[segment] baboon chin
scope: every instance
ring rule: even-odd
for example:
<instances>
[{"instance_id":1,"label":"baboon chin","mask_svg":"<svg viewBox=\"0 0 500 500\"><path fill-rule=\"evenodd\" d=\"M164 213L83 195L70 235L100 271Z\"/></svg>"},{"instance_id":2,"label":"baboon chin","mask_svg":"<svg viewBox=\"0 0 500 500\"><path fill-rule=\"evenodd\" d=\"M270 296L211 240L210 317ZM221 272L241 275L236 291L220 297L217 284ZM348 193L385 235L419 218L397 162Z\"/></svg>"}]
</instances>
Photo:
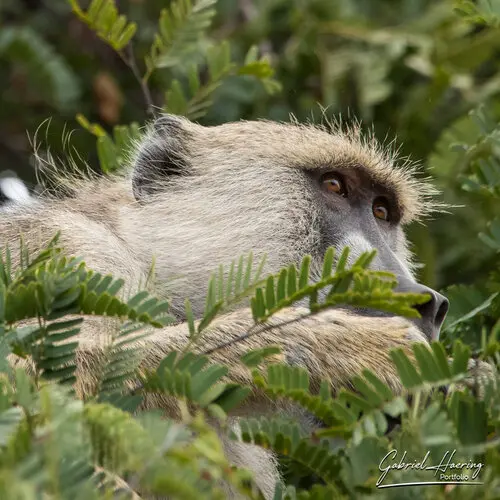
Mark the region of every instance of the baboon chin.
<instances>
[{"instance_id":1,"label":"baboon chin","mask_svg":"<svg viewBox=\"0 0 500 500\"><path fill-rule=\"evenodd\" d=\"M432 210L432 187L415 177L411 164L395 166L396 158L371 138L363 139L356 129L346 133L334 128L264 121L230 123L213 127L203 127L176 116L164 115L150 125L132 157L130 169L120 176L74 181L72 194L63 199L45 197L0 214L0 244L16 248L20 232L32 251L44 245L60 230L60 243L68 253L82 256L92 269L124 278L130 290L145 282L154 259L154 294L169 300L179 324L153 332L148 341L144 367L153 368L169 350L185 346L189 329L184 322L184 299L189 296L196 317L202 315L208 278L215 268L253 250L255 258L267 254L265 272L272 273L311 254L313 275L319 277L324 253L330 245L340 249L349 245L352 260L367 250L378 249L372 268L390 271L397 275L400 291L428 294L429 301L418 307L421 317L416 320L340 308L327 310L299 321L289 322L306 312L299 307L285 309L270 320L276 327L213 352L212 359L232 366L231 378L239 382L252 383L249 373L237 363L241 354L250 349L279 343L283 349L283 361L308 368L313 385L326 378L335 390L347 385L353 376L368 367L396 391L402 389L394 367L389 360L389 350L399 347L410 353L412 342L426 342L437 338L449 304L443 296L415 281L403 226ZM237 464L251 468L265 497L271 499L278 476L273 456L264 450L226 440L228 457ZM195 349L205 350L240 336L254 323L249 309L243 306L216 319ZM82 395L93 385L90 358L103 342L106 328L101 320L93 318L86 322L81 334L77 391ZM241 409L241 414L252 415L275 409L256 393L252 403ZM176 409L164 403L165 411L174 415Z\"/></svg>"}]
</instances>

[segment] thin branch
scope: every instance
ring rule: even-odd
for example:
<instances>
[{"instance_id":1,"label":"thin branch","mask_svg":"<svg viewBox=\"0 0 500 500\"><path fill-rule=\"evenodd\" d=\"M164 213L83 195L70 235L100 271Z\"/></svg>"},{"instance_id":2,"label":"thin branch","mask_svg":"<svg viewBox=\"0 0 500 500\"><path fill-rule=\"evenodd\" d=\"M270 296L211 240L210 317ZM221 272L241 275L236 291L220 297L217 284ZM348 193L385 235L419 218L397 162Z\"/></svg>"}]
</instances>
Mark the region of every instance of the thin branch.
<instances>
[{"instance_id":1,"label":"thin branch","mask_svg":"<svg viewBox=\"0 0 500 500\"><path fill-rule=\"evenodd\" d=\"M216 351L230 346L235 344L235 343L243 341L257 334L263 333L270 330L291 324L309 317L315 313L311 311L308 314L302 315L286 321L276 324L270 324L264 325L261 323L256 323L245 333L235 338L220 344L219 345L209 349L200 353L203 355L207 355L211 354ZM258 329L257 327L262 327Z\"/></svg>"},{"instance_id":2,"label":"thin branch","mask_svg":"<svg viewBox=\"0 0 500 500\"><path fill-rule=\"evenodd\" d=\"M148 85L145 79L142 77L136 62L134 51L131 42L125 47L124 52L120 51L118 53L123 62L130 68L141 88L147 108L147 112L151 117L155 117L156 115L154 102Z\"/></svg>"}]
</instances>

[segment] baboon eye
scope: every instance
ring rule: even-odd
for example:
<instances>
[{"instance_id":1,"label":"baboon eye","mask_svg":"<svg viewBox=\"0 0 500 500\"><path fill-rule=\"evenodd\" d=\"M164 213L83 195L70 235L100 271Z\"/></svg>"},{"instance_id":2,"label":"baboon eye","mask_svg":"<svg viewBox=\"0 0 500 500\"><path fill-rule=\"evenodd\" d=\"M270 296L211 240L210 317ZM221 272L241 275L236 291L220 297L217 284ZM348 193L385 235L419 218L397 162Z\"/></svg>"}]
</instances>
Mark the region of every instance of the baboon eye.
<instances>
[{"instance_id":1,"label":"baboon eye","mask_svg":"<svg viewBox=\"0 0 500 500\"><path fill-rule=\"evenodd\" d=\"M382 220L389 221L390 219L390 210L389 203L387 199L383 197L378 197L380 198L376 198L373 204L372 210L375 217Z\"/></svg>"},{"instance_id":2,"label":"baboon eye","mask_svg":"<svg viewBox=\"0 0 500 500\"><path fill-rule=\"evenodd\" d=\"M321 179L322 185L324 189L328 192L337 194L346 197L347 195L347 191L345 183L343 178L341 175L334 173L328 173L323 175Z\"/></svg>"}]
</instances>

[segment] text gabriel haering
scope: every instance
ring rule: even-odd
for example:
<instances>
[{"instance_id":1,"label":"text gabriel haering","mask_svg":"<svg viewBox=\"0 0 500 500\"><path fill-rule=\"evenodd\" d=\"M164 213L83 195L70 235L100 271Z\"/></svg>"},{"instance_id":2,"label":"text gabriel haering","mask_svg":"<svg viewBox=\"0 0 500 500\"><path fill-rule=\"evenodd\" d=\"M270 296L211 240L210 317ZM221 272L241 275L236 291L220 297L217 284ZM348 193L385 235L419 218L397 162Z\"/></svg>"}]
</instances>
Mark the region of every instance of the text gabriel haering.
<instances>
[{"instance_id":1,"label":"text gabriel haering","mask_svg":"<svg viewBox=\"0 0 500 500\"><path fill-rule=\"evenodd\" d=\"M405 484L390 484L382 485L390 470L425 470L434 471L434 477L440 472L437 483L441 484L444 482L456 482L466 484L483 484L478 482L471 483L467 481L476 479L485 465L480 462L477 463L472 461L464 462L454 462L452 458L456 455L456 450L450 451L446 451L438 465L426 465L430 455L430 450L426 454L421 460L405 461L407 453L405 450L400 459L396 462L398 450L393 449L384 456L379 465L379 470L382 472L376 484L380 488L392 486L402 486ZM417 483L404 483L408 485L427 484L436 484L436 481L421 481ZM472 471L472 475L464 473L464 468L468 471Z\"/></svg>"}]
</instances>

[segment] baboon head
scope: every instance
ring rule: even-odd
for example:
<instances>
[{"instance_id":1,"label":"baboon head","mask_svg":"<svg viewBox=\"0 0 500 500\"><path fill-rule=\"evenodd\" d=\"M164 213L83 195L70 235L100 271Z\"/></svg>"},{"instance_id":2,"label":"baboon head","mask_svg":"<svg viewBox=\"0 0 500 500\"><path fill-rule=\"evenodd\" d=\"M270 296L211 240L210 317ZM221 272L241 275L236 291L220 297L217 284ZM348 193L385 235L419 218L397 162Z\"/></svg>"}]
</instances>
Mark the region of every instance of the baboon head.
<instances>
[{"instance_id":1,"label":"baboon head","mask_svg":"<svg viewBox=\"0 0 500 500\"><path fill-rule=\"evenodd\" d=\"M376 248L378 252L371 268L391 271L397 276L400 291L429 294L429 301L417 307L422 317L415 321L429 339L436 339L448 308L448 301L437 292L414 281L403 226L429 212L432 190L426 182L415 178L411 164L396 167L393 155L371 138L363 139L357 130L342 132L337 128L264 121L231 123L213 127L203 127L176 116L164 115L151 126L137 150L132 177L133 192L142 213L141 221L153 239L152 248L144 249L155 254L157 279L176 303L190 297L197 312L202 311L207 275L221 263L226 263L252 250L256 254L267 253L268 271L273 272L309 253L319 271L325 250L331 245L339 249L350 246L352 260L362 252Z\"/></svg>"}]
</instances>

